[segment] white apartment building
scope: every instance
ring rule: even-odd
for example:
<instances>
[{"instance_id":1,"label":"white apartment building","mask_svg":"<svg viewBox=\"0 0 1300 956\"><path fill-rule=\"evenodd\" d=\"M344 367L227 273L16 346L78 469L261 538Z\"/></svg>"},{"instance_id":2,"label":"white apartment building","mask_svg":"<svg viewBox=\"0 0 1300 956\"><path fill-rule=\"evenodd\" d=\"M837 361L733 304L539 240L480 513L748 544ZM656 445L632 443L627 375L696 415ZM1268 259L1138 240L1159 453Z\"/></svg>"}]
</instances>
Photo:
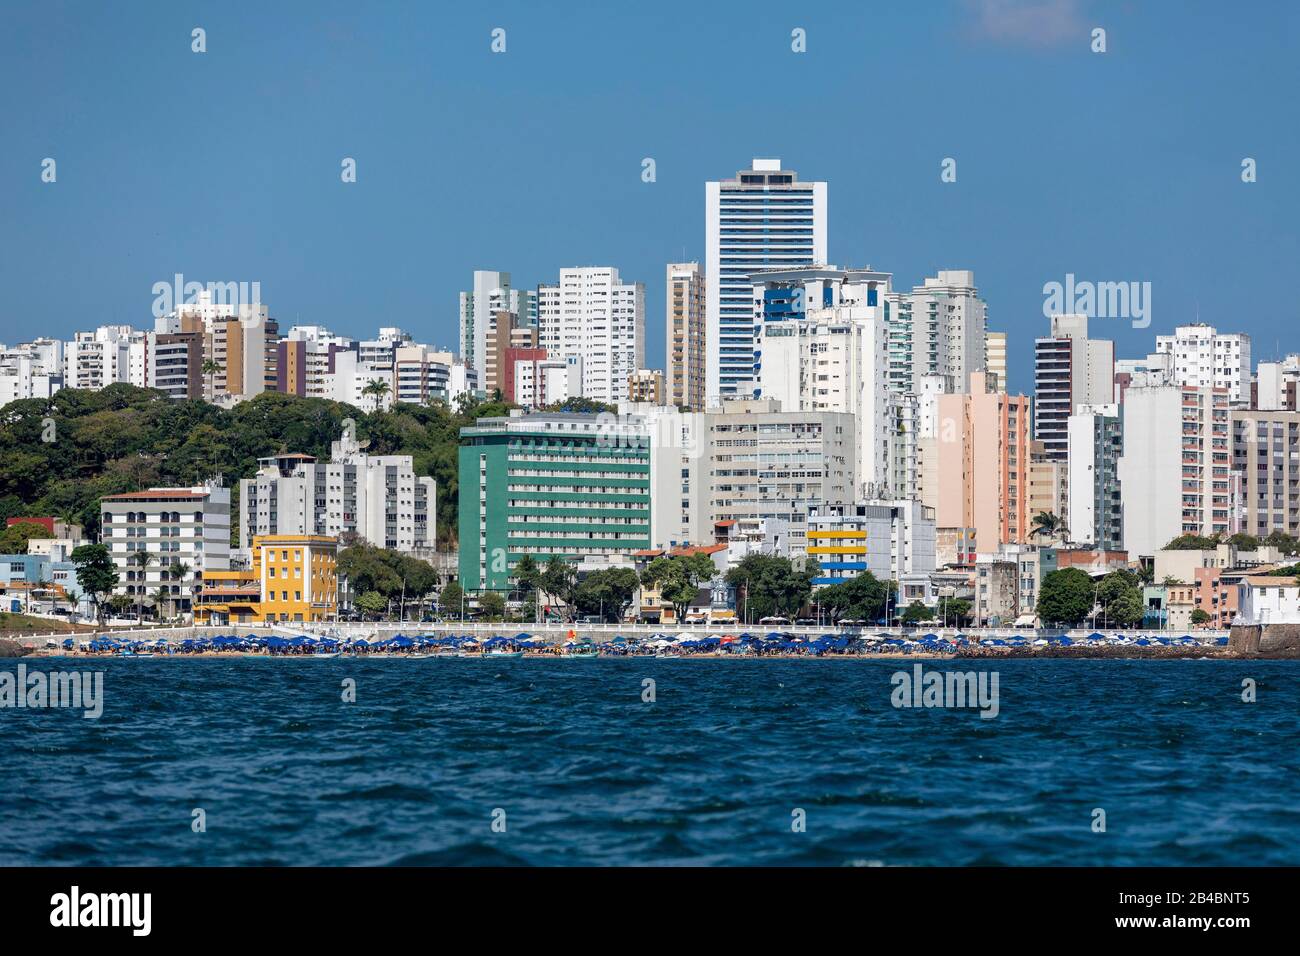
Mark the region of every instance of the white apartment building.
<instances>
[{"instance_id":1,"label":"white apartment building","mask_svg":"<svg viewBox=\"0 0 1300 956\"><path fill-rule=\"evenodd\" d=\"M755 273L753 289L755 324L760 330L761 362L758 381L761 397L778 401L783 411L824 411L848 413L855 415L855 495L859 501L887 494L891 483L885 308L891 274L864 269L846 270L828 267Z\"/></svg>"},{"instance_id":2,"label":"white apartment building","mask_svg":"<svg viewBox=\"0 0 1300 956\"><path fill-rule=\"evenodd\" d=\"M615 267L562 268L558 285L538 287L538 347L546 350L548 358L566 360L574 356L581 360L581 397L614 404L626 396L626 384L633 373L644 365L645 292L643 283L624 283Z\"/></svg>"},{"instance_id":3,"label":"white apartment building","mask_svg":"<svg viewBox=\"0 0 1300 956\"><path fill-rule=\"evenodd\" d=\"M918 376L939 375L949 378L953 393L969 393L971 373L985 371L987 306L978 295L973 270L943 270L934 277L927 277L909 293L891 293L888 300L887 322L888 332L889 389L898 392L915 392Z\"/></svg>"},{"instance_id":4,"label":"white apartment building","mask_svg":"<svg viewBox=\"0 0 1300 956\"><path fill-rule=\"evenodd\" d=\"M1242 333L1219 334L1214 327L1203 323L1177 326L1174 335L1156 336L1157 352L1172 355L1172 384L1201 388L1227 389L1229 401L1239 403L1248 399L1252 368L1250 336Z\"/></svg>"},{"instance_id":5,"label":"white apartment building","mask_svg":"<svg viewBox=\"0 0 1300 956\"><path fill-rule=\"evenodd\" d=\"M705 224L706 327L705 331L706 407L712 407L721 399L750 398L758 389L756 362L760 344L753 319L752 276L759 271L807 267L827 263L827 183L799 181L797 172L783 168L780 159L754 159L749 170L740 170L732 180L706 182Z\"/></svg>"},{"instance_id":6,"label":"white apartment building","mask_svg":"<svg viewBox=\"0 0 1300 956\"><path fill-rule=\"evenodd\" d=\"M194 585L205 571L230 569L230 490L216 481L203 485L185 488L158 488L104 497L101 501L101 536L119 570L119 584L114 593L136 598L141 595L156 596L160 590L176 599L179 609L185 610L192 598Z\"/></svg>"},{"instance_id":7,"label":"white apartment building","mask_svg":"<svg viewBox=\"0 0 1300 956\"><path fill-rule=\"evenodd\" d=\"M281 455L260 460L257 476L240 481L240 547L249 548L255 535L280 534L308 534L336 536L354 534L371 545L398 551L432 550L436 542L436 480L415 475L411 456L367 456L354 439L340 439L331 445L331 462L321 463L306 454Z\"/></svg>"},{"instance_id":8,"label":"white apartment building","mask_svg":"<svg viewBox=\"0 0 1300 956\"><path fill-rule=\"evenodd\" d=\"M1123 541L1131 558L1153 555L1175 538L1186 533L1202 535L1231 534L1239 530L1240 479L1232 471L1231 429L1227 390L1173 386L1128 387L1123 403L1123 451L1116 470L1127 506L1123 511Z\"/></svg>"},{"instance_id":9,"label":"white apartment building","mask_svg":"<svg viewBox=\"0 0 1300 956\"><path fill-rule=\"evenodd\" d=\"M1060 460L1066 458L1068 441L1068 419L1080 406L1108 404L1114 401L1114 345L1111 341L1088 339L1088 316L1080 314L1051 316L1050 337L1035 339L1035 373L1034 438L1043 443L1045 457Z\"/></svg>"},{"instance_id":10,"label":"white apartment building","mask_svg":"<svg viewBox=\"0 0 1300 956\"><path fill-rule=\"evenodd\" d=\"M37 398L48 399L63 386L63 375L62 342L54 340L42 340L58 348L46 348L40 341L12 349L0 348L0 407L17 400Z\"/></svg>"},{"instance_id":11,"label":"white apartment building","mask_svg":"<svg viewBox=\"0 0 1300 956\"><path fill-rule=\"evenodd\" d=\"M120 381L143 387L147 385L147 354L146 335L127 325L99 326L93 331L75 332L72 340L65 344L63 376L65 387L89 390L98 390Z\"/></svg>"},{"instance_id":12,"label":"white apartment building","mask_svg":"<svg viewBox=\"0 0 1300 956\"><path fill-rule=\"evenodd\" d=\"M394 400L394 368L391 362L384 365L374 365L362 362L357 352L347 351L334 354L334 370L330 377L330 392L328 396L331 400L351 405L364 411L371 412L390 408ZM382 393L372 394L366 390L376 381L388 387Z\"/></svg>"},{"instance_id":13,"label":"white apartment building","mask_svg":"<svg viewBox=\"0 0 1300 956\"><path fill-rule=\"evenodd\" d=\"M566 359L541 358L516 360L513 367L513 402L525 408L537 408L562 402L569 398L581 396L581 362L576 355Z\"/></svg>"}]
</instances>

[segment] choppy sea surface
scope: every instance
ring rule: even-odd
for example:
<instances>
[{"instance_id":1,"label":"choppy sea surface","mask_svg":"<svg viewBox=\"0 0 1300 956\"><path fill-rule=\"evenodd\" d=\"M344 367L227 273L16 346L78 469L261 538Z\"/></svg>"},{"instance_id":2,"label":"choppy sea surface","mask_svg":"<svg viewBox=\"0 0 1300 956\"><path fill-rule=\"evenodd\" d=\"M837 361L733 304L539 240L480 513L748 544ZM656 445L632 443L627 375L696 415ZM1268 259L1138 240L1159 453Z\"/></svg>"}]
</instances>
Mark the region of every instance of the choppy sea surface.
<instances>
[{"instance_id":1,"label":"choppy sea surface","mask_svg":"<svg viewBox=\"0 0 1300 956\"><path fill-rule=\"evenodd\" d=\"M852 660L339 660L247 659L27 660L29 670L103 670L104 714L94 721L73 710L0 709L0 864L153 865L519 864L784 865L1300 865L1300 662L1048 660L924 662L927 671L998 671L998 716L984 720L976 709L895 708L891 676L915 662ZM1255 681L1255 703L1241 700L1245 678ZM355 702L342 700L348 680L355 681Z\"/></svg>"}]
</instances>

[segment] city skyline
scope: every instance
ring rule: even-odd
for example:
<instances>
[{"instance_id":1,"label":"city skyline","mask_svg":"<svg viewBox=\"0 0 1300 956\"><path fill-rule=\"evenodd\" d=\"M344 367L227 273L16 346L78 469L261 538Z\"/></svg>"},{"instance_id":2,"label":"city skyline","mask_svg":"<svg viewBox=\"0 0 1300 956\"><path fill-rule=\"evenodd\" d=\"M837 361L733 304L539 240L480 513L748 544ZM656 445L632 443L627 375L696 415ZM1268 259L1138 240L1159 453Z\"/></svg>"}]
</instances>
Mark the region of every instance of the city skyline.
<instances>
[{"instance_id":1,"label":"city skyline","mask_svg":"<svg viewBox=\"0 0 1300 956\"><path fill-rule=\"evenodd\" d=\"M33 11L6 11L1 75L14 94L0 170L0 204L10 225L0 259L7 300L0 314L2 343L116 322L147 328L153 285L178 273L201 282L256 281L281 328L313 323L359 338L378 326L403 326L419 340L450 347L458 340L457 297L474 269L509 270L518 289L534 289L568 267L609 264L646 288L646 366L664 368L662 271L668 262L705 261L705 183L731 177L756 157L779 157L804 180L827 182L827 264L889 271L903 290L944 269L973 270L991 329L1008 332L1009 390L1032 394L1033 340L1046 334L1043 284L1067 280L1152 283L1151 328L1099 319L1092 335L1115 340L1117 357L1148 354L1151 336L1197 320L1252 334L1257 361L1293 351L1272 329L1292 317L1264 291L1295 268L1297 185L1280 173L1298 133L1274 119L1295 76L1296 30L1254 34L1203 4L1137 8L1101 3L952 4L794 13L767 6L742 23L720 10L699 11L685 32L650 11L616 11L597 19L506 4L483 13L389 5L365 17L337 3L302 12L146 6L63 19ZM722 75L759 57L753 88L766 113L800 118L722 137L709 134L733 106ZM571 113L609 117L596 136L571 137L554 120ZM585 69L607 69L615 82L585 86L558 52L583 49ZM655 74L665 48L679 51L683 68L650 88L635 78ZM514 121L521 149L477 149ZM268 36L300 35L294 50L263 61ZM1094 25L1108 30L1105 54L1088 48ZM205 29L206 53L191 52L191 29ZM57 181L41 182L43 158L57 160ZM357 182L341 182L340 163L355 158ZM1258 181L1242 182L1243 159L1256 160ZM941 163L956 159L956 182L941 181ZM506 29L504 53L491 52L495 27ZM922 48L949 67L923 70ZM1269 12L1290 23L1297 12L1271 3ZM792 50L794 29L805 30L806 53ZM95 70L111 53L114 71Z\"/></svg>"}]
</instances>

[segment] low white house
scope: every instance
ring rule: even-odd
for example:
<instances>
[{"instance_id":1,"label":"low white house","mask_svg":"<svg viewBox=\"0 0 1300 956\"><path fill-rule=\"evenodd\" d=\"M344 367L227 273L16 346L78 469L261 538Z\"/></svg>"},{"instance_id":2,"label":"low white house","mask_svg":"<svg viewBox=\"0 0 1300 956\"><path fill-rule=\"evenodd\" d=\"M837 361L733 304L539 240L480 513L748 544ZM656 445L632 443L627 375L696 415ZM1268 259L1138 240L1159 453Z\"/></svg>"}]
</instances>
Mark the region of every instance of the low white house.
<instances>
[{"instance_id":1,"label":"low white house","mask_svg":"<svg viewBox=\"0 0 1300 956\"><path fill-rule=\"evenodd\" d=\"M1300 584L1294 576L1255 575L1243 578L1239 586L1238 613L1233 623L1245 625L1290 624L1300 623Z\"/></svg>"}]
</instances>

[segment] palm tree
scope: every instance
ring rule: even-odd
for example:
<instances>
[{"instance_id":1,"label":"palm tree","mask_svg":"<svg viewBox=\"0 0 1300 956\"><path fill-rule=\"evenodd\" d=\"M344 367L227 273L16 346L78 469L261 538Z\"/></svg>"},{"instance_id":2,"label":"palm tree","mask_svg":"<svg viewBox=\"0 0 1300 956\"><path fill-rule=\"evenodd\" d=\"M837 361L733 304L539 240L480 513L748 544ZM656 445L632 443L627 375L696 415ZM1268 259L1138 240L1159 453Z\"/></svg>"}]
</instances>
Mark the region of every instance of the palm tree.
<instances>
[{"instance_id":1,"label":"palm tree","mask_svg":"<svg viewBox=\"0 0 1300 956\"><path fill-rule=\"evenodd\" d=\"M191 571L190 566L184 562L178 562L170 566L168 571L168 575L172 581L183 583L188 577ZM173 614L175 613L175 607L176 601L174 597L171 599Z\"/></svg>"},{"instance_id":2,"label":"palm tree","mask_svg":"<svg viewBox=\"0 0 1300 956\"><path fill-rule=\"evenodd\" d=\"M159 623L161 623L163 613L162 609L171 599L168 589L164 586L160 586L153 596L153 602L159 617Z\"/></svg>"},{"instance_id":3,"label":"palm tree","mask_svg":"<svg viewBox=\"0 0 1300 956\"><path fill-rule=\"evenodd\" d=\"M1064 542L1069 532L1063 519L1052 512L1043 511L1034 516L1031 535L1044 537L1053 540L1059 539Z\"/></svg>"},{"instance_id":4,"label":"palm tree","mask_svg":"<svg viewBox=\"0 0 1300 956\"><path fill-rule=\"evenodd\" d=\"M390 390L390 386L388 382L380 379L372 379L368 383L362 390L362 394L371 397L373 404L373 411L378 411L380 403Z\"/></svg>"},{"instance_id":5,"label":"palm tree","mask_svg":"<svg viewBox=\"0 0 1300 956\"><path fill-rule=\"evenodd\" d=\"M156 560L154 555L146 551L140 551L135 554L133 561L142 570L137 591L138 599L137 603L138 615L138 622L142 624L143 616L143 608L147 579L147 568Z\"/></svg>"},{"instance_id":6,"label":"palm tree","mask_svg":"<svg viewBox=\"0 0 1300 956\"><path fill-rule=\"evenodd\" d=\"M210 358L204 360L201 367L201 371L208 379L208 397L214 399L214 380L215 374L221 371L221 366L214 360Z\"/></svg>"}]
</instances>

